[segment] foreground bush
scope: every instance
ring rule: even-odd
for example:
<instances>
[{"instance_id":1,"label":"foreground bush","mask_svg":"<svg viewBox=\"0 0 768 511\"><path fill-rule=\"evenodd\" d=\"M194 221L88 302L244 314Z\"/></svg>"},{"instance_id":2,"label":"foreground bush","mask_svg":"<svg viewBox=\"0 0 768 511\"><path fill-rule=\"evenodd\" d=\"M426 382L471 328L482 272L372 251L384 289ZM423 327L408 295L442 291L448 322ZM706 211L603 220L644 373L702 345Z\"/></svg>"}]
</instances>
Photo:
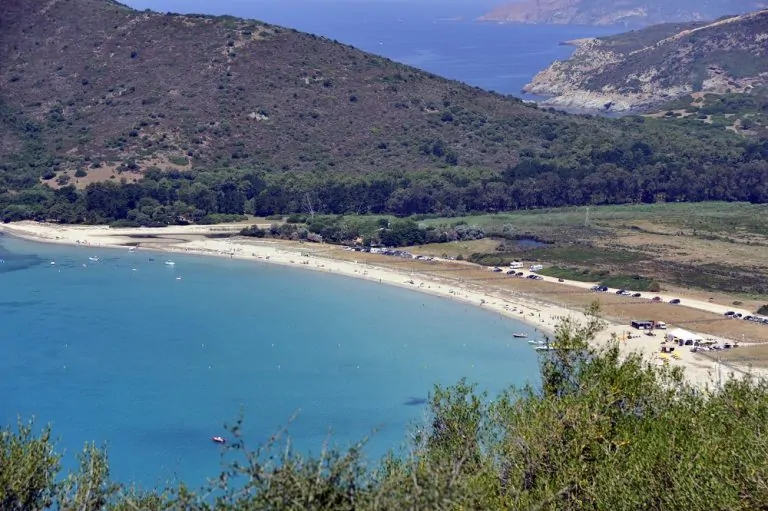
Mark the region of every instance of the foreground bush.
<instances>
[{"instance_id":1,"label":"foreground bush","mask_svg":"<svg viewBox=\"0 0 768 511\"><path fill-rule=\"evenodd\" d=\"M564 348L543 359L541 387L513 388L491 401L463 380L451 388L436 388L429 401L430 422L414 430L408 452L369 466L361 454L362 443L344 451L330 449L313 459L290 452L287 439L278 433L269 444L250 450L241 436L239 422L228 429L235 440L227 449L230 461L211 487L194 492L182 486L143 494L110 481L105 450L86 445L77 471L60 482L58 461L47 429L36 437L28 424L0 433L0 509L4 510L191 510L443 510L543 509L560 510L754 510L768 507L768 442L763 432L768 419L768 387L764 382L728 380L719 390L693 389L683 380L681 371L651 365L637 356L621 357L616 343L600 351L585 348L602 326L594 307L583 325L567 319L559 327L554 341Z\"/></svg>"}]
</instances>

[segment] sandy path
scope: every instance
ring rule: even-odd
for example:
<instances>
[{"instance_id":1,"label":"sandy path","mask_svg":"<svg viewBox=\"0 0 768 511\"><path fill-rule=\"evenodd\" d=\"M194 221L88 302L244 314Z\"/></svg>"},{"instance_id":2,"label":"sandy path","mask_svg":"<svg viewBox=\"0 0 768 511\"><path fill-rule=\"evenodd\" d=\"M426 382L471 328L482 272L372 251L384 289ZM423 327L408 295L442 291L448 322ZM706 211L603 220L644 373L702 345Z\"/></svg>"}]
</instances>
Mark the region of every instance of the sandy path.
<instances>
[{"instance_id":1,"label":"sandy path","mask_svg":"<svg viewBox=\"0 0 768 511\"><path fill-rule=\"evenodd\" d=\"M334 259L325 251L319 254L321 245L307 244L299 246L274 240L256 240L248 238L207 239L209 234L236 234L242 225L192 226L175 226L160 228L143 228L115 229L103 226L67 226L29 222L0 225L0 231L31 240L87 247L117 247L125 249L125 245L140 243L139 250L161 250L168 252L225 257L291 266L360 278L384 284L400 286L482 307L504 316L523 321L551 335L559 319L570 316L580 320L584 319L584 313L550 303L545 303L525 295L508 293L464 284L456 280L445 279L357 262ZM624 352L639 352L651 360L657 359L661 337L646 337L624 325L609 323L596 340L597 344L605 343L615 335L619 338ZM667 363L684 367L688 379L697 384L713 384L717 372L715 365L710 359L698 356L686 349L678 349L679 360L672 359ZM725 307L705 302L685 299L684 306L715 312L723 312ZM566 280L562 285L590 288L592 284ZM545 277L546 280L557 282L555 278ZM666 300L671 298L654 294Z\"/></svg>"}]
</instances>

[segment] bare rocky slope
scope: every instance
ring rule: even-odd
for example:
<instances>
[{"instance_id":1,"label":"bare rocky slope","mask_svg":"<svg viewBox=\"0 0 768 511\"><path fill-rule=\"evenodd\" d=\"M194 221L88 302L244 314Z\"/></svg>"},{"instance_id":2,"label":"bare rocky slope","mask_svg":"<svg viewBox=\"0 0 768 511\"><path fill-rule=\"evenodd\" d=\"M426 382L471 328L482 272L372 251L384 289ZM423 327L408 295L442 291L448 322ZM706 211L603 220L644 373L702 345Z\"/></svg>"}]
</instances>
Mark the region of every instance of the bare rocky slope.
<instances>
[{"instance_id":1,"label":"bare rocky slope","mask_svg":"<svg viewBox=\"0 0 768 511\"><path fill-rule=\"evenodd\" d=\"M612 111L641 111L682 96L696 92L742 92L768 83L768 9L707 23L664 24L605 38L586 39L573 42L578 47L573 55L565 61L557 61L535 76L524 92L549 96L548 104L566 108L597 109Z\"/></svg>"},{"instance_id":2,"label":"bare rocky slope","mask_svg":"<svg viewBox=\"0 0 768 511\"><path fill-rule=\"evenodd\" d=\"M724 15L734 15L768 7L768 3L763 0L625 0L620 1L610 0L522 0L501 5L478 19L482 21L513 23L542 24L593 25L620 25L637 27L670 22L679 22L714 19Z\"/></svg>"}]
</instances>

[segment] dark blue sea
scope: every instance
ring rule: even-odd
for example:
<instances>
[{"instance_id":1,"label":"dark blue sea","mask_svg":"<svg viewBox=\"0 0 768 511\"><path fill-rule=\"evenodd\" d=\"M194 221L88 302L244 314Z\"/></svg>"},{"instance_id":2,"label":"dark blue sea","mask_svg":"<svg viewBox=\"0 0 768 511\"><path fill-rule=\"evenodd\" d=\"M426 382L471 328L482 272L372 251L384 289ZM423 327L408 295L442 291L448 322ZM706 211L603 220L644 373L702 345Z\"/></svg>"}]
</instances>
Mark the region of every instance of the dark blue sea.
<instances>
[{"instance_id":1,"label":"dark blue sea","mask_svg":"<svg viewBox=\"0 0 768 511\"><path fill-rule=\"evenodd\" d=\"M318 453L329 433L343 447L377 430L366 450L373 459L404 444L408 426L422 424L425 410L423 402L435 383L454 384L463 376L493 394L513 384L536 383L538 376L536 353L525 341L511 337L517 330L539 335L532 329L479 308L401 288L311 271L229 259L174 256L175 266L165 266L163 254L39 244L0 235L0 343L0 421L6 425L35 415L38 425L51 423L70 464L85 441L107 442L115 478L136 480L148 485L176 478L198 485L219 472L219 448L208 439L224 432L221 425L244 412L246 437L251 446L264 441L299 412L289 431L298 451Z\"/></svg>"},{"instance_id":2,"label":"dark blue sea","mask_svg":"<svg viewBox=\"0 0 768 511\"><path fill-rule=\"evenodd\" d=\"M418 1L388 0L223 0L216 2L205 0L126 0L127 4L135 8L184 13L229 14L251 18L328 37L356 47L436 74L500 93L520 96L521 89L539 71L555 60L567 58L574 49L559 43L573 39L613 34L625 30L619 27L541 26L502 24L476 22L476 18L488 12L501 1L422 0Z\"/></svg>"}]
</instances>

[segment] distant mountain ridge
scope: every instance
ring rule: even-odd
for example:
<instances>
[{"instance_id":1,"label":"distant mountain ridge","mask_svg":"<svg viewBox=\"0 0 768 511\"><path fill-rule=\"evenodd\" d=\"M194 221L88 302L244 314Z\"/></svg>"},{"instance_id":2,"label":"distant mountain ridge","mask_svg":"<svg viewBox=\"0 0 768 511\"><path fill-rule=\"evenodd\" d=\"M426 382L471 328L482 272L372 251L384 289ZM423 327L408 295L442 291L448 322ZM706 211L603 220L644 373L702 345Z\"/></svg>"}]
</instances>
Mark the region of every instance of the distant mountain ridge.
<instances>
[{"instance_id":1,"label":"distant mountain ridge","mask_svg":"<svg viewBox=\"0 0 768 511\"><path fill-rule=\"evenodd\" d=\"M569 59L555 62L535 76L524 92L552 96L546 103L563 107L597 109L616 111L642 110L694 92L739 92L768 84L768 9L744 15L725 18L709 23L665 24L608 37L576 41L577 49Z\"/></svg>"},{"instance_id":2,"label":"distant mountain ridge","mask_svg":"<svg viewBox=\"0 0 768 511\"><path fill-rule=\"evenodd\" d=\"M766 0L579 0L521 0L501 5L478 19L482 21L535 24L591 25L622 25L632 27L638 27L662 23L710 20L726 15L735 15L768 7Z\"/></svg>"}]
</instances>

